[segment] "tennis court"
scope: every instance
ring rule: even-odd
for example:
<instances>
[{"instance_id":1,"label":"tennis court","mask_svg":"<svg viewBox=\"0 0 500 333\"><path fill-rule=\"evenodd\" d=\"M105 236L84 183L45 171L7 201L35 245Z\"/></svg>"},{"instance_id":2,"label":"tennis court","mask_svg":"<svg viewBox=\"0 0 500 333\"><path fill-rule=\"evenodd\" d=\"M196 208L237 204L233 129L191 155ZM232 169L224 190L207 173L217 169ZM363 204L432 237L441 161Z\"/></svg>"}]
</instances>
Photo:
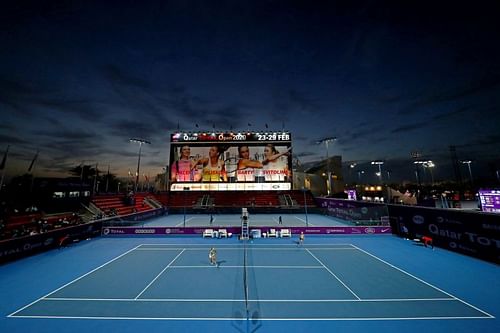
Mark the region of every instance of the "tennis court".
<instances>
[{"instance_id":1,"label":"tennis court","mask_svg":"<svg viewBox=\"0 0 500 333\"><path fill-rule=\"evenodd\" d=\"M48 275L37 280L37 288L29 287L33 292L10 303L1 306L11 310L1 322L11 328L34 325L41 319L53 329L70 327L77 332L82 319L85 323L81 328L95 322L116 328L116 321L134 323L129 325L117 324L125 331L145 325L151 330L159 329L167 323L170 330L201 330L245 331L314 330L319 331L353 325L373 329L382 323L397 330L421 327L422 321L429 330L459 325L461 330L497 331L498 323L495 314L498 298L484 300L477 296L498 297L498 266L441 250L431 251L392 236L326 237L310 236L303 245L298 245L295 239L260 239L246 243L236 239L210 240L189 237L122 239L98 239L70 248L39 255L4 267L8 270L20 265L40 267L37 257L46 262L52 254L55 265L69 256L88 255L81 268L73 262L65 263L66 267L56 266L58 275L51 279ZM468 262L472 267L481 267L483 277L467 280L470 271L459 276L452 273ZM216 246L218 267L208 265L208 249ZM474 290L462 289L471 283L476 286ZM488 290L481 279L493 284ZM405 260L405 256L413 256L414 260Z\"/></svg>"},{"instance_id":2,"label":"tennis court","mask_svg":"<svg viewBox=\"0 0 500 333\"><path fill-rule=\"evenodd\" d=\"M171 215L158 217L149 221L144 222L143 226L152 227L179 227L183 226L190 227L203 227L216 226L220 227L241 226L241 214L188 214L184 217L181 213L176 215ZM316 214L308 214L307 217L303 214L252 214L251 219L251 227L268 226L272 226L301 227L308 226L312 227L317 226L333 227L346 225L346 221L333 217ZM282 218L282 224L278 223L280 215Z\"/></svg>"}]
</instances>

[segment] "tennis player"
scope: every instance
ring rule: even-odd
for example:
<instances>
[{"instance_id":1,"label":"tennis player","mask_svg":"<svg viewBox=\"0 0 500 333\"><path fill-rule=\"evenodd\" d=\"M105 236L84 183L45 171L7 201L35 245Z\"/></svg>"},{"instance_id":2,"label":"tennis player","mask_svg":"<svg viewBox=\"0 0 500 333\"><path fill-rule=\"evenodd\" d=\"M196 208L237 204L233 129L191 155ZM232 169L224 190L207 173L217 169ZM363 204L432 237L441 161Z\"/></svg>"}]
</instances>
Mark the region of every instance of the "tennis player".
<instances>
[{"instance_id":1,"label":"tennis player","mask_svg":"<svg viewBox=\"0 0 500 333\"><path fill-rule=\"evenodd\" d=\"M302 245L304 241L305 236L303 232L301 232L299 236L299 244Z\"/></svg>"},{"instance_id":2,"label":"tennis player","mask_svg":"<svg viewBox=\"0 0 500 333\"><path fill-rule=\"evenodd\" d=\"M209 251L209 261L211 265L216 265L217 263L217 252L215 248L213 246Z\"/></svg>"},{"instance_id":3,"label":"tennis player","mask_svg":"<svg viewBox=\"0 0 500 333\"><path fill-rule=\"evenodd\" d=\"M424 247L428 247L428 246L432 248L432 249L434 248L433 244L433 240L432 238L427 236L423 236L422 238L421 236L421 240L424 245Z\"/></svg>"}]
</instances>

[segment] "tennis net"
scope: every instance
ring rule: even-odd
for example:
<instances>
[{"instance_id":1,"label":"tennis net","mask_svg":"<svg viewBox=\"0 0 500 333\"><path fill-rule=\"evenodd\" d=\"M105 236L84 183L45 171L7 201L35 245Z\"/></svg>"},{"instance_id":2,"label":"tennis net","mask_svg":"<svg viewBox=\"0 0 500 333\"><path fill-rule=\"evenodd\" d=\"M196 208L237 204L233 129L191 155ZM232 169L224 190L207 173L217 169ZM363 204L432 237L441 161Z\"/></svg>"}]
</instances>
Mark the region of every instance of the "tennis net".
<instances>
[{"instance_id":1,"label":"tennis net","mask_svg":"<svg viewBox=\"0 0 500 333\"><path fill-rule=\"evenodd\" d=\"M245 307L247 319L248 319L249 315L249 302L248 275L247 254L247 240L243 240L244 253L243 262L243 283L244 291L245 303Z\"/></svg>"}]
</instances>

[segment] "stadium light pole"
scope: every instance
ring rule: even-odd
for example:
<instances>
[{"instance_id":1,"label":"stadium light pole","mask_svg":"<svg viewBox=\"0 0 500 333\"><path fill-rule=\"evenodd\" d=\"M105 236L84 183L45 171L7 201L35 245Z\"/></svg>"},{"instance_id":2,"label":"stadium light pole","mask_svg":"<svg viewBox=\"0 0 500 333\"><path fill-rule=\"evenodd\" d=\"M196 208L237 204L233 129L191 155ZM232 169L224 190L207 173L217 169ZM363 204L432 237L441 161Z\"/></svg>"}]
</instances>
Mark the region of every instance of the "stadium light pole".
<instances>
[{"instance_id":1,"label":"stadium light pole","mask_svg":"<svg viewBox=\"0 0 500 333\"><path fill-rule=\"evenodd\" d=\"M419 173L418 165L420 161L419 160L420 156L421 158L421 153L418 151L412 151L410 154L413 159L414 159L415 171L416 180L418 188L418 191L420 191L421 181Z\"/></svg>"},{"instance_id":2,"label":"stadium light pole","mask_svg":"<svg viewBox=\"0 0 500 333\"><path fill-rule=\"evenodd\" d=\"M379 170L377 174L379 178L380 183L382 184L382 178L381 165L385 164L384 163L384 161L372 161L371 164L374 165L378 165L378 170Z\"/></svg>"},{"instance_id":3,"label":"stadium light pole","mask_svg":"<svg viewBox=\"0 0 500 333\"><path fill-rule=\"evenodd\" d=\"M361 175L365 173L365 171L364 170L360 170L356 173L358 173L358 177L360 184L361 182Z\"/></svg>"},{"instance_id":4,"label":"stadium light pole","mask_svg":"<svg viewBox=\"0 0 500 333\"><path fill-rule=\"evenodd\" d=\"M472 160L462 160L461 163L463 164L467 164L470 178L471 186L473 183L473 178L472 174L471 167Z\"/></svg>"},{"instance_id":5,"label":"stadium light pole","mask_svg":"<svg viewBox=\"0 0 500 333\"><path fill-rule=\"evenodd\" d=\"M152 143L148 141L143 139L137 138L132 138L128 140L134 143L139 143L138 162L137 164L136 177L134 188L135 188L135 194L137 191L138 183L139 181L141 153L143 143L144 144L150 144Z\"/></svg>"},{"instance_id":6,"label":"stadium light pole","mask_svg":"<svg viewBox=\"0 0 500 333\"><path fill-rule=\"evenodd\" d=\"M351 182L355 182L352 179L352 172L357 165L358 164L354 162L349 164L349 170L348 168L349 174L349 181Z\"/></svg>"},{"instance_id":7,"label":"stadium light pole","mask_svg":"<svg viewBox=\"0 0 500 333\"><path fill-rule=\"evenodd\" d=\"M328 137L321 139L315 143L320 144L324 143L325 144L326 152L327 174L328 178L327 185L327 193L329 196L332 192L331 179L330 165L329 156L329 143L332 143L338 139L335 137Z\"/></svg>"},{"instance_id":8,"label":"stadium light pole","mask_svg":"<svg viewBox=\"0 0 500 333\"><path fill-rule=\"evenodd\" d=\"M419 187L421 183L422 182L418 169L418 165L422 165L422 168L425 168L426 161L419 160L415 160L414 163L416 168L415 175L416 173L417 183ZM425 174L424 174L422 178L426 177L425 176ZM424 170L425 172L425 169Z\"/></svg>"},{"instance_id":9,"label":"stadium light pole","mask_svg":"<svg viewBox=\"0 0 500 333\"><path fill-rule=\"evenodd\" d=\"M431 178L431 185L434 185L434 182L433 171L432 171L435 166L435 165L431 159L424 164L422 165L429 170Z\"/></svg>"}]
</instances>

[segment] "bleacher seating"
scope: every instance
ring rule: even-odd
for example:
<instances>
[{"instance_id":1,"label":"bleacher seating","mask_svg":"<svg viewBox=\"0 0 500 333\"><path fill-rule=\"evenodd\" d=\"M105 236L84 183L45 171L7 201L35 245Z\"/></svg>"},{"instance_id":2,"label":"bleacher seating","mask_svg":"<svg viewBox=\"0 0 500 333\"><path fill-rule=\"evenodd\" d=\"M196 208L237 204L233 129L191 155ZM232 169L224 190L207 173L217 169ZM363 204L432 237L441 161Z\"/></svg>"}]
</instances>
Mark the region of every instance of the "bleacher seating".
<instances>
[{"instance_id":1,"label":"bleacher seating","mask_svg":"<svg viewBox=\"0 0 500 333\"><path fill-rule=\"evenodd\" d=\"M51 230L65 227L76 224L82 223L81 218L76 214L72 212L67 212L49 215L37 212L36 213L12 215L7 218L4 225L0 231L0 239L7 239L13 237L29 236L32 232L35 233L46 232Z\"/></svg>"},{"instance_id":2,"label":"bleacher seating","mask_svg":"<svg viewBox=\"0 0 500 333\"><path fill-rule=\"evenodd\" d=\"M190 207L200 209L209 209L213 207L283 207L296 208L304 205L304 195L303 191L297 190L283 192L269 191L216 191L208 193L201 191L182 191L166 192L154 195L155 199L164 205L173 208ZM312 194L308 191L306 194L306 201L308 206L315 207L316 205Z\"/></svg>"},{"instance_id":3,"label":"bleacher seating","mask_svg":"<svg viewBox=\"0 0 500 333\"><path fill-rule=\"evenodd\" d=\"M294 191L289 191L288 194L291 200L292 200L291 204L294 205L304 206L304 192L300 190L292 190ZM310 191L306 191L306 202L308 207L316 207L316 204L312 195Z\"/></svg>"},{"instance_id":4,"label":"bleacher seating","mask_svg":"<svg viewBox=\"0 0 500 333\"><path fill-rule=\"evenodd\" d=\"M135 193L133 203L127 202L125 195L115 195L97 196L93 197L92 201L104 214L109 216L115 214L119 216L130 214L132 213L146 211L154 208L146 202L146 198L151 195L148 193Z\"/></svg>"}]
</instances>

